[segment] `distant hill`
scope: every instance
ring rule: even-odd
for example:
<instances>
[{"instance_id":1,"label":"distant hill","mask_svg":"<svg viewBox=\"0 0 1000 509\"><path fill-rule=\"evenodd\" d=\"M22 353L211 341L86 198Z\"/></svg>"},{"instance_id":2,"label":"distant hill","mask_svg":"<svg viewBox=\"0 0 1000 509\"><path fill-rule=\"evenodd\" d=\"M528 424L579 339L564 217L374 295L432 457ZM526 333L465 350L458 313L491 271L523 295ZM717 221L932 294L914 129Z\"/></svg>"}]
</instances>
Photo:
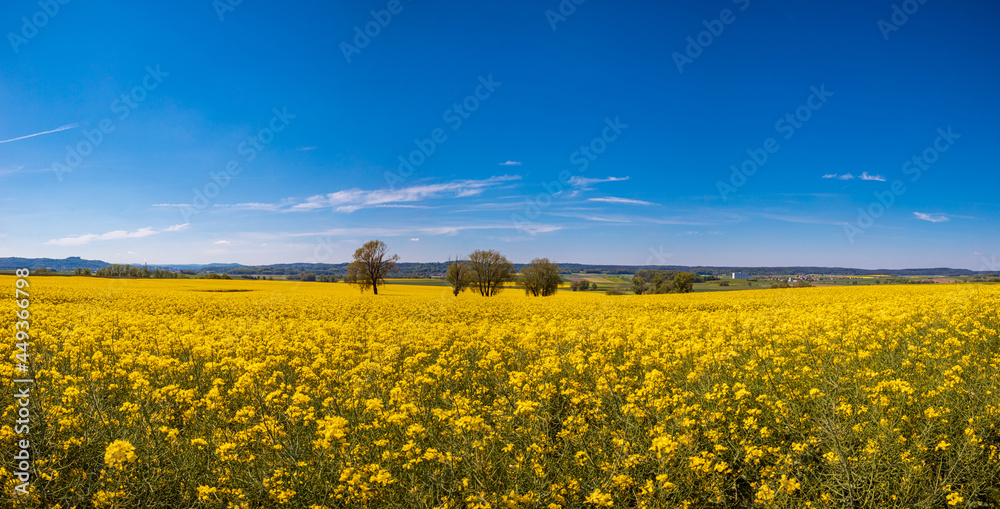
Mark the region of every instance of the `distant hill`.
<instances>
[{"instance_id":1,"label":"distant hill","mask_svg":"<svg viewBox=\"0 0 1000 509\"><path fill-rule=\"evenodd\" d=\"M803 274L823 274L849 276L868 276L881 274L895 276L961 276L976 275L976 271L965 269L943 268L881 269L876 270L836 267L794 266L772 267L721 266L688 266L674 265L664 266L614 265L600 265L569 263L559 263L562 272L628 275L642 269L685 271L720 276L743 271L753 276L769 276ZM296 275L302 272L312 272L318 275L345 275L349 264L298 263L249 266L233 263L215 263L211 264L185 264L149 265L149 269L193 270L199 273L226 273L234 276L243 275L269 275L273 276ZM0 258L0 270L11 270L24 267L33 268L46 268L58 271L72 271L79 267L95 270L112 264L99 260L86 260L79 257L72 257L64 259L38 258ZM428 277L445 273L450 262L406 262L397 264L397 269L390 277ZM519 270L524 264L515 264Z\"/></svg>"},{"instance_id":2,"label":"distant hill","mask_svg":"<svg viewBox=\"0 0 1000 509\"><path fill-rule=\"evenodd\" d=\"M57 271L72 271L78 268L87 268L93 271L113 264L100 260L88 260L77 257L71 257L63 259L7 257L9 258L0 258L0 270L11 270L25 267L33 269L46 268ZM182 270L194 270L199 271L209 268L215 269L214 272L222 271L243 266L235 263L221 263L219 264L182 264L160 265L147 265L152 270L157 269L164 269L177 271ZM206 270L207 273L214 270Z\"/></svg>"},{"instance_id":3,"label":"distant hill","mask_svg":"<svg viewBox=\"0 0 1000 509\"><path fill-rule=\"evenodd\" d=\"M767 276L805 274L821 274L851 276L891 275L896 276L917 276L930 275L953 276L964 276L977 274L976 270L943 268L886 269L864 269L837 267L796 266L762 267L734 266L683 266L679 265L649 266L591 265L568 263L559 263L560 267L563 271L572 272L583 272L600 271L594 273L615 274L632 274L639 269L671 270L715 275L719 276L729 274L733 272L744 272L754 276Z\"/></svg>"},{"instance_id":4,"label":"distant hill","mask_svg":"<svg viewBox=\"0 0 1000 509\"><path fill-rule=\"evenodd\" d=\"M217 269L227 269L235 267L243 267L245 266L237 263L219 263L215 264L179 264L159 265L155 266L162 269L185 270L203 270L212 268ZM151 269L154 266L150 265Z\"/></svg>"},{"instance_id":5,"label":"distant hill","mask_svg":"<svg viewBox=\"0 0 1000 509\"><path fill-rule=\"evenodd\" d=\"M57 271L72 271L78 268L87 268L93 271L110 265L109 263L98 260L86 260L79 257L71 257L63 259L41 258L22 258L14 257L12 258L0 258L0 270L11 270L19 268L29 268L33 269L42 268L46 268Z\"/></svg>"}]
</instances>

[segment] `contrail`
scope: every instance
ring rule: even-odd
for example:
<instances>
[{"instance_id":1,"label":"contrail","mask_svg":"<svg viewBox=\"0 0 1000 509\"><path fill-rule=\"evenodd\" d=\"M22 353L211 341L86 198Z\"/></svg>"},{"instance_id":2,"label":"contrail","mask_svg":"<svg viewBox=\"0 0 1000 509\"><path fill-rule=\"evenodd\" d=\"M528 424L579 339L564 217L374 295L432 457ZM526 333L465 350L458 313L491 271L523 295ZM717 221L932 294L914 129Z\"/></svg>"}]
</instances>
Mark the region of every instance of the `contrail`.
<instances>
[{"instance_id":1,"label":"contrail","mask_svg":"<svg viewBox=\"0 0 1000 509\"><path fill-rule=\"evenodd\" d=\"M59 127L53 130L32 134L15 138L0 141L0 144L5 143L16 141L33 137L57 132L78 127L78 124L74 123L75 124L70 124Z\"/></svg>"}]
</instances>

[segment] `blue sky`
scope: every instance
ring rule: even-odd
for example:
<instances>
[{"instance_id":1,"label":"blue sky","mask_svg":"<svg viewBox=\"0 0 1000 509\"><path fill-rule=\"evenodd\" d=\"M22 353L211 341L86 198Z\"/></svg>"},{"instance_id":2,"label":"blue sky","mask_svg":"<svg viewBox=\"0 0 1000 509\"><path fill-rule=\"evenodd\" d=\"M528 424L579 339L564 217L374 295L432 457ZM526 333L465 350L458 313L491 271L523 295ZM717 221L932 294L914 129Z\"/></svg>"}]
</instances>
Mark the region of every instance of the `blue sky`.
<instances>
[{"instance_id":1,"label":"blue sky","mask_svg":"<svg viewBox=\"0 0 1000 509\"><path fill-rule=\"evenodd\" d=\"M362 242L378 237L405 261L438 261L480 249L497 249L519 263L538 257L581 263L719 265L815 265L887 268L946 266L983 270L1000 268L1000 173L996 170L1000 109L995 87L1000 73L999 6L994 3L940 0L812 2L737 0L664 2L546 1L423 2L419 0L335 2L184 1L150 4L4 2L0 17L0 191L0 256L96 258L120 263L237 263L344 262Z\"/></svg>"}]
</instances>

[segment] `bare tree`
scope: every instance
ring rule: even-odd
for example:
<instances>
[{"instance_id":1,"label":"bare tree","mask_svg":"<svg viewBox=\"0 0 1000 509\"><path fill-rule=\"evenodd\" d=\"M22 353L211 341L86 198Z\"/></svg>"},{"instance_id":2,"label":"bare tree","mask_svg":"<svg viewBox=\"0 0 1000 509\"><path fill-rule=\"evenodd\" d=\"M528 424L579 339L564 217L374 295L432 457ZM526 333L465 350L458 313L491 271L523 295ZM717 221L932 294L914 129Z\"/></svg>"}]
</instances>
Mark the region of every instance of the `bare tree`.
<instances>
[{"instance_id":1,"label":"bare tree","mask_svg":"<svg viewBox=\"0 0 1000 509\"><path fill-rule=\"evenodd\" d=\"M457 260L449 265L446 275L446 279L453 289L454 296L456 296L467 288L471 281L471 267L465 262L461 260Z\"/></svg>"},{"instance_id":2,"label":"bare tree","mask_svg":"<svg viewBox=\"0 0 1000 509\"><path fill-rule=\"evenodd\" d=\"M523 267L521 271L526 294L530 294L534 296L549 296L555 294L562 280L559 274L559 269L558 265L546 258L537 258L532 260L530 264Z\"/></svg>"},{"instance_id":3,"label":"bare tree","mask_svg":"<svg viewBox=\"0 0 1000 509\"><path fill-rule=\"evenodd\" d=\"M489 297L498 294L503 288L503 284L513 278L514 266L508 259L495 250L478 250L470 254L468 263L471 269L471 279L472 285L481 295Z\"/></svg>"},{"instance_id":4,"label":"bare tree","mask_svg":"<svg viewBox=\"0 0 1000 509\"><path fill-rule=\"evenodd\" d=\"M386 244L378 239L366 243L354 252L354 261L348 266L347 275L345 281L358 287L363 292L371 287L377 296L379 285L385 284L385 278L389 272L396 269L396 263L399 259L398 255L388 256Z\"/></svg>"}]
</instances>

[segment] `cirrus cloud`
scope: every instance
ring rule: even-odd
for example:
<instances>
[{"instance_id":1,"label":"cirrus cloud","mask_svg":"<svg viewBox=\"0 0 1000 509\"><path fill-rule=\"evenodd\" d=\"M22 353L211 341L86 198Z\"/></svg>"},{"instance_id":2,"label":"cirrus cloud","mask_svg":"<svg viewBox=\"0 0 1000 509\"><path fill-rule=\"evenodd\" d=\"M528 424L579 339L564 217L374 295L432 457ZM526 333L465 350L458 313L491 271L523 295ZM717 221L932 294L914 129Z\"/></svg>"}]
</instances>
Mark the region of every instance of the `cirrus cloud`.
<instances>
[{"instance_id":1,"label":"cirrus cloud","mask_svg":"<svg viewBox=\"0 0 1000 509\"><path fill-rule=\"evenodd\" d=\"M78 127L78 124L74 123L72 124L67 124L51 130L17 137L4 140L0 140L0 144L12 142L52 133L60 132L61 131Z\"/></svg>"},{"instance_id":2,"label":"cirrus cloud","mask_svg":"<svg viewBox=\"0 0 1000 509\"><path fill-rule=\"evenodd\" d=\"M624 181L629 180L629 176L623 177L591 178L588 178L576 176L572 176L568 182L570 185L584 191L588 190L592 190L590 186L597 183Z\"/></svg>"},{"instance_id":3,"label":"cirrus cloud","mask_svg":"<svg viewBox=\"0 0 1000 509\"><path fill-rule=\"evenodd\" d=\"M141 238L165 232L174 232L183 230L190 226L190 223L184 223L157 230L151 227L145 227L133 231L117 230L99 234L90 233L86 234L69 236L57 239L53 239L46 242L47 245L66 246L81 246L96 241L105 241L126 239L133 238Z\"/></svg>"},{"instance_id":4,"label":"cirrus cloud","mask_svg":"<svg viewBox=\"0 0 1000 509\"><path fill-rule=\"evenodd\" d=\"M631 199L618 197L603 197L601 198L590 198L586 201L597 202L618 204L639 205L657 205L651 202L640 200Z\"/></svg>"},{"instance_id":5,"label":"cirrus cloud","mask_svg":"<svg viewBox=\"0 0 1000 509\"><path fill-rule=\"evenodd\" d=\"M856 178L868 181L878 181L883 182L887 179L881 175L874 175L863 172L860 176L856 176L850 173L843 174L841 175L836 173L828 174L824 174L821 178L828 179L851 180Z\"/></svg>"},{"instance_id":6,"label":"cirrus cloud","mask_svg":"<svg viewBox=\"0 0 1000 509\"><path fill-rule=\"evenodd\" d=\"M935 223L942 222L946 222L950 220L950 218L944 215L939 213L928 213L914 212L914 215L919 219Z\"/></svg>"},{"instance_id":7,"label":"cirrus cloud","mask_svg":"<svg viewBox=\"0 0 1000 509\"><path fill-rule=\"evenodd\" d=\"M353 188L325 194L315 195L302 199L287 199L277 203L260 203L218 204L214 206L220 209L272 211L277 212L305 212L326 209L331 209L338 212L349 213L366 208L396 207L401 208L425 208L412 203L441 198L465 198L479 195L488 189L497 187L512 181L518 180L522 177L515 175L502 175L479 180L457 180L436 184L418 185L396 189L387 188L368 190Z\"/></svg>"}]
</instances>

